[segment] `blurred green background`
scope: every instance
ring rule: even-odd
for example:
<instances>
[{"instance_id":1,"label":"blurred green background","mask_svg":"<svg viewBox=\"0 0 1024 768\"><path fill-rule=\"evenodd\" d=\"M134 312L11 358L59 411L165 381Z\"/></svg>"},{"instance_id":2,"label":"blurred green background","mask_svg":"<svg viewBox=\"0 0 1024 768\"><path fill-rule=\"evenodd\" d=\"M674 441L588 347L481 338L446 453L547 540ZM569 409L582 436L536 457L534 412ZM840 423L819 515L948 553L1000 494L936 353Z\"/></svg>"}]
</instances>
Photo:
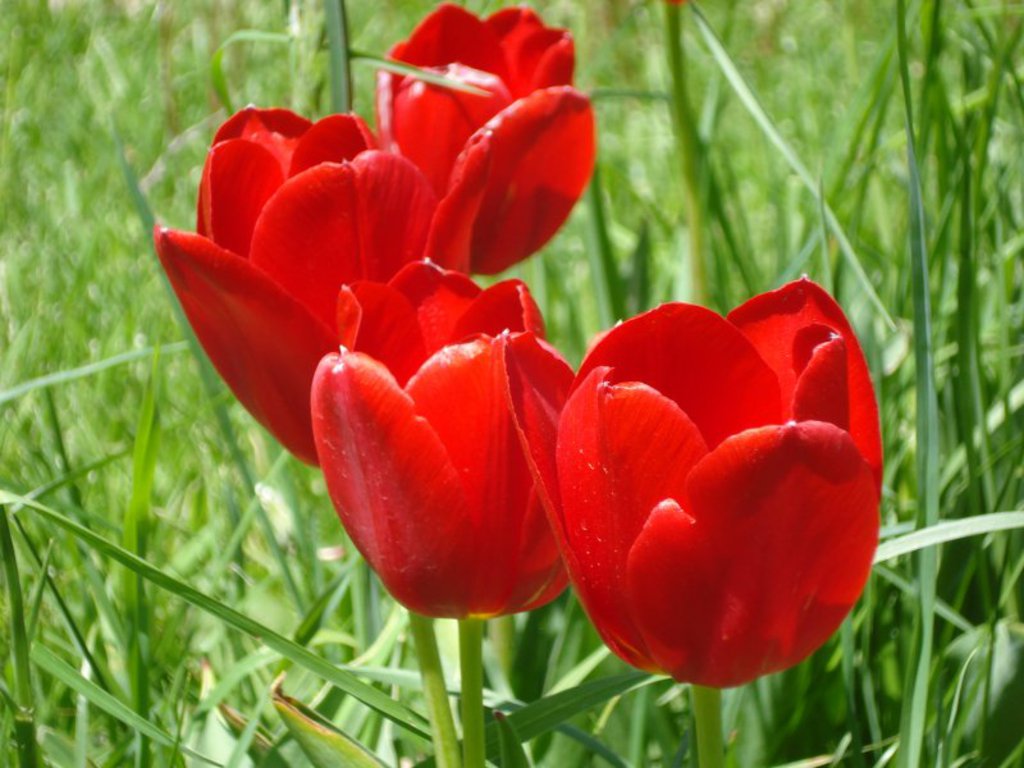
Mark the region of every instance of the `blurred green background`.
<instances>
[{"instance_id":1,"label":"blurred green background","mask_svg":"<svg viewBox=\"0 0 1024 768\"><path fill-rule=\"evenodd\" d=\"M171 309L131 180L162 224L192 229L199 173L214 129L228 114L212 83L219 70L233 105L284 105L313 117L328 113L323 6L315 2L1 0L0 37L0 489L33 499L333 663L355 663L382 690L423 711L401 614L357 562L315 472L286 456L221 386L211 399ZM708 302L720 312L806 272L841 301L864 343L879 394L887 461L881 514L885 538L935 520L971 519L1021 508L1024 491L1024 72L1022 3L925 0L909 3L906 57L898 55L896 3L719 0L683 16L708 222ZM180 585L161 589L113 561L107 550L6 496L32 653L28 673L42 755L53 765L199 765L183 746L231 765L306 765L268 698L271 681L286 668L286 689L391 763L422 758L429 746L241 631L221 613L190 606ZM1024 631L1020 622L1024 537L1019 529L945 544L936 566L911 555L882 563L843 632L799 668L726 693L726 718L732 765L905 765L919 747L921 765L1024 766ZM577 84L593 95L599 122L599 180L553 242L513 273L529 281L548 319L550 337L576 363L595 332L634 312L691 295L683 187L669 109L663 7L653 0L564 0L535 3L547 22L570 27L577 40ZM692 737L685 689L664 680L628 682L616 689L575 688L628 670L601 645L573 597L565 595L548 608L513 620L514 647L487 644L490 702L525 702L570 689L571 717L546 713L529 749L536 765L689 765ZM433 2L348 2L352 47L380 55L409 33ZM17 655L12 647L12 602L5 582L0 614L0 764L15 760ZM372 120L374 70L356 61L355 108ZM916 161L909 160L901 64L910 84ZM914 340L932 340L933 364L915 366ZM928 269L928 292L914 292L913 260ZM454 661L454 634L441 625L442 653ZM935 420L916 419L934 386ZM170 737L170 747L129 717L132 713ZM477 13L499 9L497 2L466 2Z\"/></svg>"}]
</instances>

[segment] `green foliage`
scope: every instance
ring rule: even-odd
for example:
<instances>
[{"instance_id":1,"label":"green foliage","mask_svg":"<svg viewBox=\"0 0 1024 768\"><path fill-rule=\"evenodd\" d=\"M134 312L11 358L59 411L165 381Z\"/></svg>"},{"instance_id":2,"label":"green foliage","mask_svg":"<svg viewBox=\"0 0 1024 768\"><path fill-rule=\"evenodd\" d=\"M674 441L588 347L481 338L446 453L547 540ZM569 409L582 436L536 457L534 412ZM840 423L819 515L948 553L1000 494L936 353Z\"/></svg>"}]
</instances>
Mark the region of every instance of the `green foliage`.
<instances>
[{"instance_id":1,"label":"green foliage","mask_svg":"<svg viewBox=\"0 0 1024 768\"><path fill-rule=\"evenodd\" d=\"M328 113L334 84L324 4L122 0L6 0L0 18L0 475L8 534L0 615L0 765L37 751L51 765L307 765L301 741L314 727L362 745L386 765L429 759L422 693L404 619L367 571L339 526L317 473L286 456L219 384L181 326L151 250L148 219L190 228L203 158L226 102L283 105L317 116ZM867 591L841 633L800 667L723 694L730 766L852 765L1024 766L1021 608L1024 595L1024 285L1024 98L1020 4L908 0L902 25L894 3L725 1L685 7L682 22L701 178L707 301L719 312L805 272L835 293L858 330L877 383L886 453L880 559ZM672 123L661 0L551 0L541 10L577 36L578 84L593 93L599 119L600 174L562 233L537 257L513 270L532 285L554 341L576 363L595 333L624 316L688 294L686 206ZM487 721L487 754L502 765L689 765L694 747L686 690L628 669L605 650L574 599L568 594L540 611L514 619L512 648L485 641L486 706L508 716ZM355 109L372 120L375 62L435 4L429 0L346 3ZM271 684L286 667L290 693L310 709L274 707ZM440 624L442 660L454 670L454 628ZM470 0L472 10L494 10L499 2Z\"/></svg>"}]
</instances>

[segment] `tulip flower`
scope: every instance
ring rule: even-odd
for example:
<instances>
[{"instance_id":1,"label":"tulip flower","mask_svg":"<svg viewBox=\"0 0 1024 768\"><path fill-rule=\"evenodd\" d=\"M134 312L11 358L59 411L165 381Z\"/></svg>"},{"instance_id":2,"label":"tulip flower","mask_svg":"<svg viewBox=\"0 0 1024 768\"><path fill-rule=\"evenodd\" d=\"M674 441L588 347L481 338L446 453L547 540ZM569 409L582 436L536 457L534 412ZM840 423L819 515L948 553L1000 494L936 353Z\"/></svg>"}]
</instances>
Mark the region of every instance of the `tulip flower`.
<instances>
[{"instance_id":1,"label":"tulip flower","mask_svg":"<svg viewBox=\"0 0 1024 768\"><path fill-rule=\"evenodd\" d=\"M154 234L160 260L188 319L212 363L244 406L297 457L312 464L317 460L308 410L310 384L319 359L337 346L336 303L340 286L362 279L387 280L409 261L421 258L437 199L424 175L407 159L376 150L373 136L359 117L335 114L314 124L284 109L246 109L232 116L218 131L205 163L199 195L196 234L158 227Z\"/></svg>"},{"instance_id":2,"label":"tulip flower","mask_svg":"<svg viewBox=\"0 0 1024 768\"><path fill-rule=\"evenodd\" d=\"M543 246L564 222L591 175L595 156L594 118L589 100L572 86L575 48L568 31L548 27L528 8L509 8L482 20L459 6L445 3L423 20L410 37L390 50L391 59L433 71L472 89L468 91L436 86L413 77L381 72L377 90L378 128L382 146L413 161L428 177L441 203L426 255L441 265L466 272L496 273L523 259Z\"/></svg>"},{"instance_id":3,"label":"tulip flower","mask_svg":"<svg viewBox=\"0 0 1024 768\"><path fill-rule=\"evenodd\" d=\"M320 464L332 500L346 531L393 596L413 612L430 617L483 618L532 609L552 600L566 585L564 570L508 408L509 386L505 357L513 349L529 374L520 381L539 403L563 397L572 376L562 359L541 341L542 319L524 284L510 279L482 291L466 276L423 262L404 267L389 283L357 282L343 290L338 303L338 324L345 346L322 360L312 383L313 430Z\"/></svg>"},{"instance_id":4,"label":"tulip flower","mask_svg":"<svg viewBox=\"0 0 1024 768\"><path fill-rule=\"evenodd\" d=\"M511 389L516 416L573 583L588 614L609 647L630 664L710 688L735 686L798 663L825 642L850 610L866 583L877 543L881 453L876 401L862 351L841 309L819 286L805 279L750 300L725 318L693 304L666 304L612 328L588 352L558 419L556 401L541 407L528 386ZM520 370L513 351L510 371Z\"/></svg>"}]
</instances>

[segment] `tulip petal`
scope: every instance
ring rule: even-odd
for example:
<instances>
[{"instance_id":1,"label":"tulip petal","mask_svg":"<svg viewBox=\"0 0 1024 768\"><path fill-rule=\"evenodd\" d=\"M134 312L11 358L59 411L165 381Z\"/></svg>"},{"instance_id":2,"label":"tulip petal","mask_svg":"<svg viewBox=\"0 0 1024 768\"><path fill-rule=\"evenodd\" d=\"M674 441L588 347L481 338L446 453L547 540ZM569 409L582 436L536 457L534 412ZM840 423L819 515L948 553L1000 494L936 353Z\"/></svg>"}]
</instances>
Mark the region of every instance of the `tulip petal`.
<instances>
[{"instance_id":1,"label":"tulip petal","mask_svg":"<svg viewBox=\"0 0 1024 768\"><path fill-rule=\"evenodd\" d=\"M525 334L514 338L506 347L506 371L508 376L509 400L518 433L539 494L551 520L560 519L561 504L556 465L556 447L559 419L573 379L573 370L553 349L542 346L536 337ZM553 525L554 532L565 544L563 525ZM563 547L567 557L572 555L567 548Z\"/></svg>"},{"instance_id":2,"label":"tulip petal","mask_svg":"<svg viewBox=\"0 0 1024 768\"><path fill-rule=\"evenodd\" d=\"M313 465L317 462L306 404L313 375L320 358L337 345L333 333L286 293L244 259L195 234L158 229L154 233L157 252L192 327L214 366L247 410L297 457Z\"/></svg>"},{"instance_id":3,"label":"tulip petal","mask_svg":"<svg viewBox=\"0 0 1024 768\"><path fill-rule=\"evenodd\" d=\"M324 162L340 163L344 161L353 159L362 152L374 148L375 142L372 134L361 117L353 114L336 114L324 118L317 122L301 137L296 146L290 162L289 176L293 176Z\"/></svg>"},{"instance_id":4,"label":"tulip petal","mask_svg":"<svg viewBox=\"0 0 1024 768\"><path fill-rule=\"evenodd\" d=\"M685 495L657 505L629 554L626 583L631 613L656 665L681 680L712 687L733 687L798 663L825 642L849 611L866 584L878 536L878 499L871 471L847 433L831 424L811 421L749 430L724 442L693 469Z\"/></svg>"},{"instance_id":5,"label":"tulip petal","mask_svg":"<svg viewBox=\"0 0 1024 768\"><path fill-rule=\"evenodd\" d=\"M653 507L663 498L682 498L690 470L708 451L698 428L676 404L644 383L609 384L609 368L594 369L569 397L559 425L556 453L561 503L561 521L567 550L574 555L566 560L581 600L609 645L631 663L643 657L644 642L633 628L624 594L627 556Z\"/></svg>"},{"instance_id":6,"label":"tulip petal","mask_svg":"<svg viewBox=\"0 0 1024 768\"><path fill-rule=\"evenodd\" d=\"M467 274L472 268L470 261L473 250L473 240L475 224L487 190L491 160L490 144L486 142L469 143L458 159L451 175L448 191L438 204L428 238L426 253L428 258L445 268Z\"/></svg>"},{"instance_id":7,"label":"tulip petal","mask_svg":"<svg viewBox=\"0 0 1024 768\"><path fill-rule=\"evenodd\" d=\"M218 245L243 257L248 257L256 221L267 201L284 182L284 176L277 158L262 146L246 139L230 139L214 145L209 152L204 170L199 193L197 224L198 233L211 239Z\"/></svg>"},{"instance_id":8,"label":"tulip petal","mask_svg":"<svg viewBox=\"0 0 1024 768\"><path fill-rule=\"evenodd\" d=\"M438 71L448 78L474 87L484 92L480 94L458 91L430 84L412 77L397 78L390 76L380 78L378 90L378 117L382 138L387 148L407 158L423 171L439 197L446 192L455 161L474 132L512 101L504 82L496 75L457 64L451 64Z\"/></svg>"},{"instance_id":9,"label":"tulip petal","mask_svg":"<svg viewBox=\"0 0 1024 768\"><path fill-rule=\"evenodd\" d=\"M434 429L415 414L413 403L382 364L360 353L343 352L325 357L316 372L312 389L312 415L316 446L331 498L350 537L396 599L410 609L429 616L463 616L471 583L466 575L465 526L467 511L462 485Z\"/></svg>"},{"instance_id":10,"label":"tulip petal","mask_svg":"<svg viewBox=\"0 0 1024 768\"><path fill-rule=\"evenodd\" d=\"M711 311L694 305L677 303L663 305L612 328L594 345L581 365L578 381L599 365L613 368L613 382L639 381L647 384L676 403L698 427L709 447L714 447L728 436L749 428L781 421L778 381L772 371L762 360L748 340L723 318Z\"/></svg>"},{"instance_id":11,"label":"tulip petal","mask_svg":"<svg viewBox=\"0 0 1024 768\"><path fill-rule=\"evenodd\" d=\"M528 331L543 339L544 333L543 318L525 283L519 280L511 279L496 284L484 290L476 297L459 318L450 335L450 341L455 342L474 334L497 336L506 331L517 332Z\"/></svg>"},{"instance_id":12,"label":"tulip petal","mask_svg":"<svg viewBox=\"0 0 1024 768\"><path fill-rule=\"evenodd\" d=\"M349 337L351 348L367 354L387 366L402 387L427 357L415 308L402 293L390 285L366 281L361 281L342 289L338 301L339 330L344 338ZM356 328L352 327L354 317Z\"/></svg>"},{"instance_id":13,"label":"tulip petal","mask_svg":"<svg viewBox=\"0 0 1024 768\"><path fill-rule=\"evenodd\" d=\"M428 232L437 203L436 197L422 173L408 160L380 151L369 151L361 154L351 165L356 170L359 238L364 274L369 280L387 281L406 264L422 258Z\"/></svg>"},{"instance_id":14,"label":"tulip petal","mask_svg":"<svg viewBox=\"0 0 1024 768\"><path fill-rule=\"evenodd\" d=\"M425 362L406 387L418 414L435 429L462 481L469 512L460 535L475 555L464 576L471 583L470 613L482 617L520 608L508 604L516 592L531 598L544 592L558 572L559 553L533 488L533 483L508 406L508 379L505 368L505 336L494 339L481 337L466 343L446 347ZM533 561L529 581L520 566L521 558Z\"/></svg>"},{"instance_id":15,"label":"tulip petal","mask_svg":"<svg viewBox=\"0 0 1024 768\"><path fill-rule=\"evenodd\" d=\"M406 297L415 310L426 351L429 355L438 350L450 341L455 327L459 319L481 293L480 288L464 274L443 269L432 263L422 261L408 264L391 280L390 285Z\"/></svg>"},{"instance_id":16,"label":"tulip petal","mask_svg":"<svg viewBox=\"0 0 1024 768\"><path fill-rule=\"evenodd\" d=\"M877 404L869 370L857 338L839 305L819 286L805 278L788 284L774 291L759 295L732 311L728 317L752 342L762 357L777 374L781 387L784 411L790 413L798 377L808 356L798 355L797 340L802 330L811 326L825 326L841 336L845 342L849 400L849 431L865 459L871 466L880 485L881 479L882 451Z\"/></svg>"},{"instance_id":17,"label":"tulip petal","mask_svg":"<svg viewBox=\"0 0 1024 768\"><path fill-rule=\"evenodd\" d=\"M310 121L286 109L280 108L262 109L250 106L237 112L220 126L213 140L213 145L234 138L241 138L259 145L273 154L280 164L282 173L287 173L296 144L302 136L312 125Z\"/></svg>"},{"instance_id":18,"label":"tulip petal","mask_svg":"<svg viewBox=\"0 0 1024 768\"><path fill-rule=\"evenodd\" d=\"M542 247L560 229L590 178L595 158L594 116L588 98L570 87L554 87L535 92L505 108L471 137L463 153L456 162L447 195L441 200L427 255L442 264L470 263L472 271L494 274L523 259ZM472 228L468 256L458 248L465 247L467 228ZM477 205L474 192L483 186L483 197Z\"/></svg>"},{"instance_id":19,"label":"tulip petal","mask_svg":"<svg viewBox=\"0 0 1024 768\"><path fill-rule=\"evenodd\" d=\"M408 40L395 46L390 53L390 58L420 67L437 67L457 62L468 67L495 74L504 79L507 74L504 57L498 37L484 22L463 8L452 3L443 3L417 26Z\"/></svg>"},{"instance_id":20,"label":"tulip petal","mask_svg":"<svg viewBox=\"0 0 1024 768\"><path fill-rule=\"evenodd\" d=\"M337 294L342 285L358 279L386 280L406 262L420 257L435 202L426 180L407 160L377 151L368 151L346 164L322 163L289 179L268 202L256 224L251 260L330 327L335 323Z\"/></svg>"},{"instance_id":21,"label":"tulip petal","mask_svg":"<svg viewBox=\"0 0 1024 768\"><path fill-rule=\"evenodd\" d=\"M824 421L834 424L844 430L849 430L849 399L847 361L848 357L844 339L837 334L828 341L819 344L813 349L810 359L797 381L793 399L793 417L800 421Z\"/></svg>"},{"instance_id":22,"label":"tulip petal","mask_svg":"<svg viewBox=\"0 0 1024 768\"><path fill-rule=\"evenodd\" d=\"M513 7L500 10L487 19L486 23L497 35L505 55L509 73L509 85L515 97L522 97L535 90L560 85L572 85L575 59L574 43L570 34L563 29L545 27L542 21L532 9L525 7Z\"/></svg>"}]
</instances>

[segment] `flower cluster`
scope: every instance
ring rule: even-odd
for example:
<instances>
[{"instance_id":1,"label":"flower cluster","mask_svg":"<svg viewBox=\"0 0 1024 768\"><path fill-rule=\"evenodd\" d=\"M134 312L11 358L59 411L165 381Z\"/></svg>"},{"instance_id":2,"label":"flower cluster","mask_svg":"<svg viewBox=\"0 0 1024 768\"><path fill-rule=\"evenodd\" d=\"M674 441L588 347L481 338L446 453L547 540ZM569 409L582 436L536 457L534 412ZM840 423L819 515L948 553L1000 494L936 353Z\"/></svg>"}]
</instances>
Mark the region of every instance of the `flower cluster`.
<instances>
[{"instance_id":1,"label":"flower cluster","mask_svg":"<svg viewBox=\"0 0 1024 768\"><path fill-rule=\"evenodd\" d=\"M574 49L568 32L548 27L528 8L507 9L482 19L446 3L392 50L389 57L466 86L452 89L408 74L382 73L377 80L377 131L353 115L333 115L312 123L286 110L246 108L217 131L203 170L195 233L159 228L154 236L161 262L203 347L240 402L297 457L322 469L331 498L351 539L398 601L422 615L477 619L533 609L555 598L570 580L604 640L626 662L707 686L733 686L797 663L827 640L864 588L877 540L881 460L877 407L864 355L841 309L820 287L805 279L756 297L724 317L692 304L666 304L614 327L597 340L576 372L544 338L542 315L523 282L507 279L482 290L467 274L500 272L540 249L562 225L590 177L595 156L594 117L588 98L573 87Z\"/></svg>"}]
</instances>

